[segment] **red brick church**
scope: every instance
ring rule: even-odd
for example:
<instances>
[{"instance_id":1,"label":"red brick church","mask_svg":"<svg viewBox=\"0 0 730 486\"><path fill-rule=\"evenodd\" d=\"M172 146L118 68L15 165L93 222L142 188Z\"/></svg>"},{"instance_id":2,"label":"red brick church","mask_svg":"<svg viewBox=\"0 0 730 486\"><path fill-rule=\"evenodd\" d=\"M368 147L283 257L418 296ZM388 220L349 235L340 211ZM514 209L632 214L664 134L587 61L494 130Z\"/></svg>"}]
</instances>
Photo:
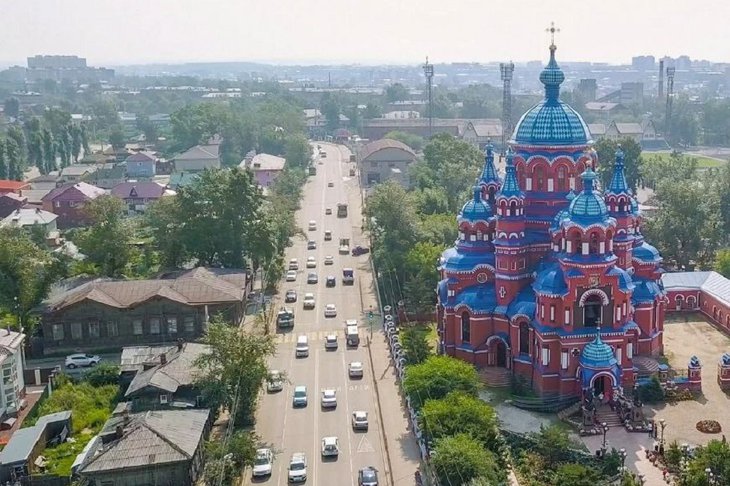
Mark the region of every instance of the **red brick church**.
<instances>
[{"instance_id":1,"label":"red brick church","mask_svg":"<svg viewBox=\"0 0 730 486\"><path fill-rule=\"evenodd\" d=\"M440 260L437 310L441 352L482 366L499 367L524 378L540 395L578 396L587 392L610 397L616 388L632 385L635 379L634 356L659 354L662 350L665 294L661 285L661 257L655 248L645 241L641 231L642 220L637 202L624 177L624 155L619 149L613 162L613 178L604 191L598 190L595 169L599 163L588 127L577 112L560 100L560 86L565 76L555 60L556 45L550 45L550 61L539 77L545 88L545 98L520 118L506 152L506 173L503 179L496 172L492 145L487 146L484 168L471 197L457 217L459 233L454 247L445 251Z\"/></svg>"}]
</instances>

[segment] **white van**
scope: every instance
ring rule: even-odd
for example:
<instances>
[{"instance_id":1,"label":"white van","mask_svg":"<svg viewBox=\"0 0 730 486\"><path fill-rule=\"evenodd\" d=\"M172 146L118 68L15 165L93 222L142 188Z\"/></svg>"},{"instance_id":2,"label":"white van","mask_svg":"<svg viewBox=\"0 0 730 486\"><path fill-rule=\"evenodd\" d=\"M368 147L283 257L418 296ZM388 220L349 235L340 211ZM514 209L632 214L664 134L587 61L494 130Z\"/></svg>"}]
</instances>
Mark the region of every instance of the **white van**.
<instances>
[{"instance_id":1,"label":"white van","mask_svg":"<svg viewBox=\"0 0 730 486\"><path fill-rule=\"evenodd\" d=\"M346 339L347 346L356 347L358 346L360 341L359 334L357 326L347 326L345 331Z\"/></svg>"},{"instance_id":2,"label":"white van","mask_svg":"<svg viewBox=\"0 0 730 486\"><path fill-rule=\"evenodd\" d=\"M309 352L308 339L309 338L305 335L298 336L295 351L295 355L297 358L302 357L308 357Z\"/></svg>"}]
</instances>

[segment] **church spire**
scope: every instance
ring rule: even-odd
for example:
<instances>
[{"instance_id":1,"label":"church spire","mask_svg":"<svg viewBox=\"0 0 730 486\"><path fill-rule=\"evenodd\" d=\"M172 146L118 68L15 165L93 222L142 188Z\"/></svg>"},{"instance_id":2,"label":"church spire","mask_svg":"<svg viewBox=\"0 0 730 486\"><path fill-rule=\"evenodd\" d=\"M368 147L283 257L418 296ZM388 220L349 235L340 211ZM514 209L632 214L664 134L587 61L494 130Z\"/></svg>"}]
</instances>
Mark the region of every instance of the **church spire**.
<instances>
[{"instance_id":1,"label":"church spire","mask_svg":"<svg viewBox=\"0 0 730 486\"><path fill-rule=\"evenodd\" d=\"M506 175L504 184L500 192L501 196L509 198L513 196L520 197L524 196L519 187L516 174L516 170L513 162L514 154L510 146L508 147L506 155Z\"/></svg>"},{"instance_id":2,"label":"church spire","mask_svg":"<svg viewBox=\"0 0 730 486\"><path fill-rule=\"evenodd\" d=\"M483 170L481 175L480 182L486 185L491 182L495 182L499 184L501 182L497 173L494 163L494 154L493 149L494 147L490 139L487 143L485 150L485 162Z\"/></svg>"},{"instance_id":3,"label":"church spire","mask_svg":"<svg viewBox=\"0 0 730 486\"><path fill-rule=\"evenodd\" d=\"M540 74L540 80L545 87L545 99L549 102L557 102L559 98L560 85L565 79L564 73L558 65L555 58L555 52L557 49L554 36L556 32L559 32L559 29L555 28L554 23L551 23L551 27L547 30L551 35L551 43L549 47L550 51L550 59L547 65Z\"/></svg>"},{"instance_id":4,"label":"church spire","mask_svg":"<svg viewBox=\"0 0 730 486\"><path fill-rule=\"evenodd\" d=\"M631 194L628 184L625 177L624 168L624 153L619 145L615 154L615 162L613 176L605 192L615 194Z\"/></svg>"}]
</instances>

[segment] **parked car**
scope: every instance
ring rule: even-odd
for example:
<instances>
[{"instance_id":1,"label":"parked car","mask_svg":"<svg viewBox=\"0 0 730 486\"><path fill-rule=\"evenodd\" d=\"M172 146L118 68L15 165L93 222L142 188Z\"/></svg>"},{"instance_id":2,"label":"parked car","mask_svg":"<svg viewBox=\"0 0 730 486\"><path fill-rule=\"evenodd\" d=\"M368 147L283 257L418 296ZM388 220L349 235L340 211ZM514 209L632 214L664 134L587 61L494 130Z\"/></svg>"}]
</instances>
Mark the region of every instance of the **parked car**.
<instances>
[{"instance_id":1,"label":"parked car","mask_svg":"<svg viewBox=\"0 0 730 486\"><path fill-rule=\"evenodd\" d=\"M324 263L324 265L333 265L334 263L334 261L333 256L329 255L327 256L325 256Z\"/></svg>"},{"instance_id":2,"label":"parked car","mask_svg":"<svg viewBox=\"0 0 730 486\"><path fill-rule=\"evenodd\" d=\"M285 295L285 302L288 303L292 303L297 301L297 294L296 290L292 289L288 289Z\"/></svg>"},{"instance_id":3,"label":"parked car","mask_svg":"<svg viewBox=\"0 0 730 486\"><path fill-rule=\"evenodd\" d=\"M359 246L357 246L352 249L352 256L357 256L369 253L370 249L365 247Z\"/></svg>"},{"instance_id":4,"label":"parked car","mask_svg":"<svg viewBox=\"0 0 730 486\"><path fill-rule=\"evenodd\" d=\"M308 274L307 281L308 284L314 284L318 283L318 278L316 273L312 272L311 272Z\"/></svg>"},{"instance_id":5,"label":"parked car","mask_svg":"<svg viewBox=\"0 0 730 486\"><path fill-rule=\"evenodd\" d=\"M267 391L270 393L278 392L283 390L283 378L281 372L277 370L271 370L268 375L267 382Z\"/></svg>"},{"instance_id":6,"label":"parked car","mask_svg":"<svg viewBox=\"0 0 730 486\"><path fill-rule=\"evenodd\" d=\"M316 268L317 265L315 257L311 256L307 258L306 267L309 268Z\"/></svg>"},{"instance_id":7,"label":"parked car","mask_svg":"<svg viewBox=\"0 0 730 486\"><path fill-rule=\"evenodd\" d=\"M367 466L367 467L360 469L358 473L358 486L378 486L378 481L377 470L371 466Z\"/></svg>"},{"instance_id":8,"label":"parked car","mask_svg":"<svg viewBox=\"0 0 730 486\"><path fill-rule=\"evenodd\" d=\"M359 378L363 377L363 372L364 368L362 362L350 362L348 369L348 374L350 378Z\"/></svg>"},{"instance_id":9,"label":"parked car","mask_svg":"<svg viewBox=\"0 0 730 486\"><path fill-rule=\"evenodd\" d=\"M331 276L331 275L326 277L326 287L335 287L336 285L336 280L335 276Z\"/></svg>"},{"instance_id":10,"label":"parked car","mask_svg":"<svg viewBox=\"0 0 730 486\"><path fill-rule=\"evenodd\" d=\"M338 344L337 337L335 334L331 334L326 336L325 341L325 349L328 350L335 350L338 348Z\"/></svg>"},{"instance_id":11,"label":"parked car","mask_svg":"<svg viewBox=\"0 0 730 486\"><path fill-rule=\"evenodd\" d=\"M325 318L331 318L336 317L337 313L336 307L335 304L327 304L325 307L324 314Z\"/></svg>"},{"instance_id":12,"label":"parked car","mask_svg":"<svg viewBox=\"0 0 730 486\"><path fill-rule=\"evenodd\" d=\"M267 448L257 449L252 471L252 477L258 477L267 476L272 473L273 463L273 454L271 450Z\"/></svg>"},{"instance_id":13,"label":"parked car","mask_svg":"<svg viewBox=\"0 0 730 486\"><path fill-rule=\"evenodd\" d=\"M363 411L354 411L352 414L352 420L351 418L352 425L353 430L363 430L367 431L369 427L368 416L367 412Z\"/></svg>"},{"instance_id":14,"label":"parked car","mask_svg":"<svg viewBox=\"0 0 730 486\"><path fill-rule=\"evenodd\" d=\"M336 392L334 389L326 389L322 391L321 404L322 408L336 408L337 405Z\"/></svg>"},{"instance_id":15,"label":"parked car","mask_svg":"<svg viewBox=\"0 0 730 486\"><path fill-rule=\"evenodd\" d=\"M295 387L293 397L293 403L292 401L294 407L301 407L299 406L307 407L307 391L306 386L300 385Z\"/></svg>"},{"instance_id":16,"label":"parked car","mask_svg":"<svg viewBox=\"0 0 730 486\"><path fill-rule=\"evenodd\" d=\"M295 270L289 270L286 275L286 280L287 282L291 282L296 281L297 273Z\"/></svg>"},{"instance_id":17,"label":"parked car","mask_svg":"<svg viewBox=\"0 0 730 486\"><path fill-rule=\"evenodd\" d=\"M288 469L288 482L305 482L307 478L307 462L305 454L301 452L292 454Z\"/></svg>"},{"instance_id":18,"label":"parked car","mask_svg":"<svg viewBox=\"0 0 730 486\"><path fill-rule=\"evenodd\" d=\"M101 359L98 355L80 354L74 354L66 356L65 361L65 367L72 369L79 367L92 367L100 363Z\"/></svg>"},{"instance_id":19,"label":"parked car","mask_svg":"<svg viewBox=\"0 0 730 486\"><path fill-rule=\"evenodd\" d=\"M324 457L337 457L339 454L339 443L337 437L324 437L321 442L321 455Z\"/></svg>"},{"instance_id":20,"label":"parked car","mask_svg":"<svg viewBox=\"0 0 730 486\"><path fill-rule=\"evenodd\" d=\"M315 298L313 293L305 293L303 301L303 305L304 309L314 309L315 307Z\"/></svg>"}]
</instances>

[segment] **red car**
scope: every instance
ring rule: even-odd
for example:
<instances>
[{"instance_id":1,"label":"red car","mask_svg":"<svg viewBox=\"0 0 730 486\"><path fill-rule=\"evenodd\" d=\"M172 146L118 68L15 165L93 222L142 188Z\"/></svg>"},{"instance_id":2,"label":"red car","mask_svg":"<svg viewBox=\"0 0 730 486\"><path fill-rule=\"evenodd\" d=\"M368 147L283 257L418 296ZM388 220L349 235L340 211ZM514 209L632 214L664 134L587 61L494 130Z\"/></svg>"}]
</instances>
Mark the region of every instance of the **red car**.
<instances>
[{"instance_id":1,"label":"red car","mask_svg":"<svg viewBox=\"0 0 730 486\"><path fill-rule=\"evenodd\" d=\"M352 256L357 256L369 253L370 249L365 247L359 246L357 246L352 249Z\"/></svg>"}]
</instances>

